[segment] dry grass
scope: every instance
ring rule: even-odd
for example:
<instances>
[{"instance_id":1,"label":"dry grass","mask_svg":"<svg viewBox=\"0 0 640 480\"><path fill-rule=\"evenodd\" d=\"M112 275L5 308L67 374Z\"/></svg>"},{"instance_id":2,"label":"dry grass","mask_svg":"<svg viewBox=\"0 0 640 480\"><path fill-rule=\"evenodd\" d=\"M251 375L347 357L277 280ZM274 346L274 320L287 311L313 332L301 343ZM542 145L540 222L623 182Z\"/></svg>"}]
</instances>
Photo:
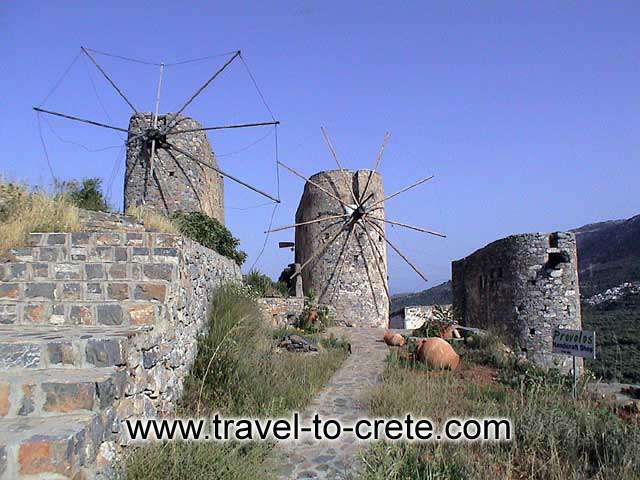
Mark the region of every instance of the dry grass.
<instances>
[{"instance_id":1,"label":"dry grass","mask_svg":"<svg viewBox=\"0 0 640 480\"><path fill-rule=\"evenodd\" d=\"M178 416L185 418L202 417L217 412L227 416L262 417L278 417L291 411L302 409L346 358L346 347L341 342L333 341L325 344L325 350L315 355L278 353L273 349L276 336L263 322L250 289L236 285L221 286L214 294L210 310L207 334L199 339L197 357L185 382L183 395L178 406ZM232 480L275 479L273 443L245 443L204 441L190 442L175 441L150 443L130 450L125 460L125 479L130 480L157 478L173 480L193 479L214 480Z\"/></svg>"},{"instance_id":2,"label":"dry grass","mask_svg":"<svg viewBox=\"0 0 640 480\"><path fill-rule=\"evenodd\" d=\"M29 234L36 232L74 232L80 229L79 211L65 195L50 195L43 191L38 190L30 191L26 185L8 182L0 178L0 221L3 225L0 231L0 250L27 245Z\"/></svg>"},{"instance_id":3,"label":"dry grass","mask_svg":"<svg viewBox=\"0 0 640 480\"><path fill-rule=\"evenodd\" d=\"M141 207L143 206L133 206L127 210L126 214L135 218L138 222L142 223L147 231L166 233L173 233L175 234L180 233L175 224L166 216L152 209Z\"/></svg>"},{"instance_id":4,"label":"dry grass","mask_svg":"<svg viewBox=\"0 0 640 480\"><path fill-rule=\"evenodd\" d=\"M515 441L504 443L449 443L437 442L415 443L375 443L364 456L364 467L360 477L367 480L398 479L523 479L635 479L640 478L640 429L638 425L620 419L610 410L588 399L573 401L564 384L553 378L534 377L522 380L519 387L497 379L511 376L508 371L466 362L461 371L437 373L428 371L391 357L383 382L373 393L370 405L374 415L386 417L400 417L409 412L418 417L426 417L438 422L451 417L508 417L512 422Z\"/></svg>"}]
</instances>

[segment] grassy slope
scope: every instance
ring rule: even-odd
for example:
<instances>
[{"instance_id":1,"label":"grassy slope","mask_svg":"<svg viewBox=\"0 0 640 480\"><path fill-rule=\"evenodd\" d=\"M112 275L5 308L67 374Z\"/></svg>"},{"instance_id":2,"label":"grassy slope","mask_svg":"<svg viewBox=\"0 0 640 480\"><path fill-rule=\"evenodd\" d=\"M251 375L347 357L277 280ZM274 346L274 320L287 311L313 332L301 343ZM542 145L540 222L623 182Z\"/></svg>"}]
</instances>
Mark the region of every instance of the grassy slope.
<instances>
[{"instance_id":1,"label":"grassy slope","mask_svg":"<svg viewBox=\"0 0 640 480\"><path fill-rule=\"evenodd\" d=\"M361 473L361 480L452 479L549 479L558 480L584 478L621 480L640 478L640 451L637 447L640 437L640 427L622 421L612 412L588 400L572 401L562 379L545 377L511 368L497 370L468 360L459 372L430 372L391 357L381 385L372 393L371 408L375 416L402 416L408 412L437 421L450 417L509 417L513 423L515 441L507 443L374 443L364 455L364 467ZM495 358L495 354L476 355L477 360Z\"/></svg>"},{"instance_id":2,"label":"grassy slope","mask_svg":"<svg viewBox=\"0 0 640 480\"><path fill-rule=\"evenodd\" d=\"M178 412L180 417L204 417L218 411L227 416L264 416L276 417L304 406L330 377L346 357L346 352L339 342L325 343L327 349L316 355L305 355L289 353L273 354L273 333L264 327L255 305L237 286L221 288L214 296L211 309L209 334L199 341L199 352L190 375L185 382L185 390ZM126 479L141 479L156 478L182 480L189 478L242 480L272 478L270 456L273 445L266 443L221 443L201 441L156 443L137 448L126 460Z\"/></svg>"}]
</instances>

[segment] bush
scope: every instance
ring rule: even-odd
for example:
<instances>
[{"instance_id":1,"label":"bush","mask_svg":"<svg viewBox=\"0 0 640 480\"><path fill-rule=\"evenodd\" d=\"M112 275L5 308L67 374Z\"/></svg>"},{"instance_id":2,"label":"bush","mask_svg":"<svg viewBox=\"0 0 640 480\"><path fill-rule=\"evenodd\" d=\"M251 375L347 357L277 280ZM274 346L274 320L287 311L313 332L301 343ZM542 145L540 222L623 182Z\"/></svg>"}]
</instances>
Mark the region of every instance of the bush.
<instances>
[{"instance_id":1,"label":"bush","mask_svg":"<svg viewBox=\"0 0 640 480\"><path fill-rule=\"evenodd\" d=\"M245 284L251 287L259 297L287 297L289 293L286 283L280 282L275 282L267 275L263 274L256 268L250 270L248 274L244 276Z\"/></svg>"},{"instance_id":2,"label":"bush","mask_svg":"<svg viewBox=\"0 0 640 480\"><path fill-rule=\"evenodd\" d=\"M246 253L238 249L240 243L239 239L235 238L227 228L217 220L201 212L180 212L173 213L171 218L181 233L204 246L213 249L222 255L232 259L240 266L246 261Z\"/></svg>"},{"instance_id":3,"label":"bush","mask_svg":"<svg viewBox=\"0 0 640 480\"><path fill-rule=\"evenodd\" d=\"M284 268L280 275L278 279L278 283L284 284L288 290L288 294L292 296L296 294L296 285L297 277L292 277L295 273L295 264L290 264Z\"/></svg>"},{"instance_id":4,"label":"bush","mask_svg":"<svg viewBox=\"0 0 640 480\"><path fill-rule=\"evenodd\" d=\"M432 318L426 320L424 324L413 332L413 336L424 337L438 337L451 325L458 322L452 306L434 305L432 312Z\"/></svg>"},{"instance_id":5,"label":"bush","mask_svg":"<svg viewBox=\"0 0 640 480\"><path fill-rule=\"evenodd\" d=\"M73 180L56 182L55 187L59 194L67 195L70 201L79 208L95 211L109 212L111 209L102 191L102 180L99 178L86 178L81 181Z\"/></svg>"},{"instance_id":6,"label":"bush","mask_svg":"<svg viewBox=\"0 0 640 480\"><path fill-rule=\"evenodd\" d=\"M317 333L325 331L326 329L334 324L334 319L328 307L323 305L318 305L313 292L311 292L305 299L303 311L296 320L295 327L300 329L308 333Z\"/></svg>"},{"instance_id":7,"label":"bush","mask_svg":"<svg viewBox=\"0 0 640 480\"><path fill-rule=\"evenodd\" d=\"M27 186L0 180L0 221L2 225L0 232L0 250L27 245L30 233L41 232L71 232L80 230L80 223L78 210L66 195L60 195L52 196L43 191L38 190L30 191Z\"/></svg>"}]
</instances>

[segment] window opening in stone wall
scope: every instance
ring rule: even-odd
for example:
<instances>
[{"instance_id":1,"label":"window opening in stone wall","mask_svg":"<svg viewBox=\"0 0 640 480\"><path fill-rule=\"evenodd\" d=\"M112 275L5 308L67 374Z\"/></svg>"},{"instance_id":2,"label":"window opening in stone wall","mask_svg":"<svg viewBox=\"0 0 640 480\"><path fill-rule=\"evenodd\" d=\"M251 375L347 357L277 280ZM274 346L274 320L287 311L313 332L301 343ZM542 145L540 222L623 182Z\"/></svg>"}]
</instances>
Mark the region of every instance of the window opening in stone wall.
<instances>
[{"instance_id":1,"label":"window opening in stone wall","mask_svg":"<svg viewBox=\"0 0 640 480\"><path fill-rule=\"evenodd\" d=\"M553 269L557 268L560 264L565 263L569 263L570 259L568 254L565 252L552 252L548 254L547 268Z\"/></svg>"}]
</instances>

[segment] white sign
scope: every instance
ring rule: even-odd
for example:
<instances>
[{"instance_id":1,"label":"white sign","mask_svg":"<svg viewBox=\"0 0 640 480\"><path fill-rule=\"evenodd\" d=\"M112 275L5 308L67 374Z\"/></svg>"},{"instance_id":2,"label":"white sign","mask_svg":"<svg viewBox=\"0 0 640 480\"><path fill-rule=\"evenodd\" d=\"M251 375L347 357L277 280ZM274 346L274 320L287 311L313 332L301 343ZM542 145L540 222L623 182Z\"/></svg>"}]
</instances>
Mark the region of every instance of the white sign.
<instances>
[{"instance_id":1,"label":"white sign","mask_svg":"<svg viewBox=\"0 0 640 480\"><path fill-rule=\"evenodd\" d=\"M575 330L555 328L553 336L553 353L556 353L581 357L595 358L595 331Z\"/></svg>"}]
</instances>

